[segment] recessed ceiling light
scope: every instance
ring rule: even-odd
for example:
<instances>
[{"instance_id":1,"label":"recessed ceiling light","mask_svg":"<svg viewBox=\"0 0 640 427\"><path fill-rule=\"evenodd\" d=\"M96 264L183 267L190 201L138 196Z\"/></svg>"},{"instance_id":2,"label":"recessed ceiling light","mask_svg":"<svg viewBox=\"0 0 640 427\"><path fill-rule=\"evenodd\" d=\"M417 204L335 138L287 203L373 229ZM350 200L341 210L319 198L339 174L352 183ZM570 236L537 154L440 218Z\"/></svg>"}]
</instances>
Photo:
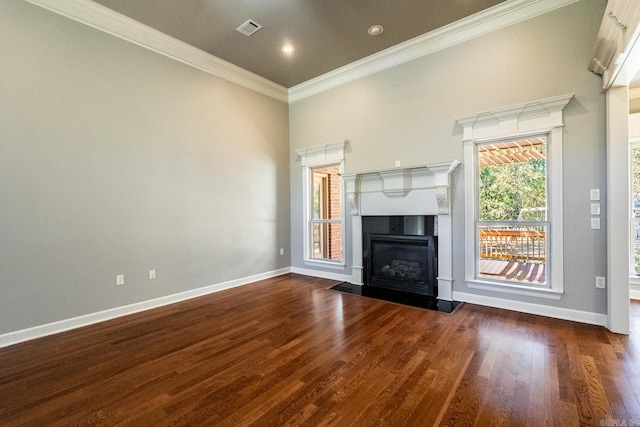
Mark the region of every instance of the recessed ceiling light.
<instances>
[{"instance_id":1,"label":"recessed ceiling light","mask_svg":"<svg viewBox=\"0 0 640 427\"><path fill-rule=\"evenodd\" d=\"M295 50L295 49L292 45L288 44L287 44L283 46L282 49L283 52L288 55L292 54Z\"/></svg>"},{"instance_id":2,"label":"recessed ceiling light","mask_svg":"<svg viewBox=\"0 0 640 427\"><path fill-rule=\"evenodd\" d=\"M384 28L380 25L373 25L368 29L368 33L373 36L376 36L381 34L384 30Z\"/></svg>"}]
</instances>

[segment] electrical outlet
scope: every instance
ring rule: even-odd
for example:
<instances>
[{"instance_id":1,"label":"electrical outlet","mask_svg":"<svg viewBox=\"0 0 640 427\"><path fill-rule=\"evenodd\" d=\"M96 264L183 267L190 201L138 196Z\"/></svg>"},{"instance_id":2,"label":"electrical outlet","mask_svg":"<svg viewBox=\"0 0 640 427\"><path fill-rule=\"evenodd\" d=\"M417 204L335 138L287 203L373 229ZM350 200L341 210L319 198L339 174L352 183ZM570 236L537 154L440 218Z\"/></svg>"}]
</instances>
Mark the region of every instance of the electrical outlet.
<instances>
[{"instance_id":1,"label":"electrical outlet","mask_svg":"<svg viewBox=\"0 0 640 427\"><path fill-rule=\"evenodd\" d=\"M116 278L116 284L117 286L121 286L124 285L125 276L123 275L117 275Z\"/></svg>"},{"instance_id":2,"label":"electrical outlet","mask_svg":"<svg viewBox=\"0 0 640 427\"><path fill-rule=\"evenodd\" d=\"M600 218L596 217L592 217L591 220L591 229L600 229Z\"/></svg>"},{"instance_id":3,"label":"electrical outlet","mask_svg":"<svg viewBox=\"0 0 640 427\"><path fill-rule=\"evenodd\" d=\"M401 166L401 164L400 160L396 160L395 162L395 166L397 167Z\"/></svg>"},{"instance_id":4,"label":"electrical outlet","mask_svg":"<svg viewBox=\"0 0 640 427\"><path fill-rule=\"evenodd\" d=\"M600 190L598 189L591 189L590 192L590 198L593 202L594 201L600 200Z\"/></svg>"},{"instance_id":5,"label":"electrical outlet","mask_svg":"<svg viewBox=\"0 0 640 427\"><path fill-rule=\"evenodd\" d=\"M156 279L156 271L155 269L151 269L150 271L149 269L149 276L148 274L149 280L153 280Z\"/></svg>"},{"instance_id":6,"label":"electrical outlet","mask_svg":"<svg viewBox=\"0 0 640 427\"><path fill-rule=\"evenodd\" d=\"M600 215L600 203L591 203L591 214L594 215Z\"/></svg>"},{"instance_id":7,"label":"electrical outlet","mask_svg":"<svg viewBox=\"0 0 640 427\"><path fill-rule=\"evenodd\" d=\"M606 281L605 277L600 276L596 276L596 280L595 284L596 288L603 288L603 290L606 286Z\"/></svg>"}]
</instances>

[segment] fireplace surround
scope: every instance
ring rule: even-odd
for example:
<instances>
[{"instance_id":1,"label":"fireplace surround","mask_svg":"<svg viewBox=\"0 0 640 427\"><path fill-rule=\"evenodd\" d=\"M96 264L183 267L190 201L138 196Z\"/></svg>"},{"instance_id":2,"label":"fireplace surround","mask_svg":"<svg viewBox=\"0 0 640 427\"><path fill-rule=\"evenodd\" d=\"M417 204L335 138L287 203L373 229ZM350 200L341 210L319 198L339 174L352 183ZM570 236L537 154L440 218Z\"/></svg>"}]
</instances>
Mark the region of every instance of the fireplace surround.
<instances>
[{"instance_id":1,"label":"fireplace surround","mask_svg":"<svg viewBox=\"0 0 640 427\"><path fill-rule=\"evenodd\" d=\"M363 216L435 216L437 224L437 247L434 240L432 245L437 261L437 277L433 279L432 289L437 289L437 299L452 301L452 267L451 204L450 199L451 177L460 163L456 160L449 162L357 173L346 173L342 175L348 207L351 217L351 238L353 254L351 284L356 285L363 285L367 279L367 269L365 265L364 253Z\"/></svg>"}]
</instances>

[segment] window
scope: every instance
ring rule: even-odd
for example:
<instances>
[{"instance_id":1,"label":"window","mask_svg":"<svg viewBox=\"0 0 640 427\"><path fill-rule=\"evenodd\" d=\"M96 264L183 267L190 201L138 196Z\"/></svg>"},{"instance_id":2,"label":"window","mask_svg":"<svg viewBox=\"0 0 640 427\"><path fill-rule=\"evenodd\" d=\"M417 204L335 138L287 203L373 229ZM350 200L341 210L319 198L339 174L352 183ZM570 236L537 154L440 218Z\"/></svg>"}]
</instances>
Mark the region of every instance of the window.
<instances>
[{"instance_id":1,"label":"window","mask_svg":"<svg viewBox=\"0 0 640 427\"><path fill-rule=\"evenodd\" d=\"M574 94L569 94L473 114L455 119L463 128L465 163L465 260L466 285L470 288L553 299L559 299L563 291L563 243L562 168L563 110Z\"/></svg>"},{"instance_id":2,"label":"window","mask_svg":"<svg viewBox=\"0 0 640 427\"><path fill-rule=\"evenodd\" d=\"M632 234L631 243L631 268L630 275L636 279L640 274L640 142L632 142L631 149L631 187L632 194L631 207L631 230Z\"/></svg>"},{"instance_id":3,"label":"window","mask_svg":"<svg viewBox=\"0 0 640 427\"><path fill-rule=\"evenodd\" d=\"M478 278L510 282L526 285L547 285L546 274L548 270L547 241L549 226L547 219L547 135L540 135L522 139L479 143L475 145L476 177L478 199L476 217L476 265Z\"/></svg>"},{"instance_id":4,"label":"window","mask_svg":"<svg viewBox=\"0 0 640 427\"><path fill-rule=\"evenodd\" d=\"M303 180L304 250L304 261L308 264L329 267L344 268L344 228L342 211L344 206L343 199L343 193L340 174L343 170L345 141L341 141L324 145L296 150L302 161Z\"/></svg>"},{"instance_id":5,"label":"window","mask_svg":"<svg viewBox=\"0 0 640 427\"><path fill-rule=\"evenodd\" d=\"M311 239L310 258L323 260L342 261L341 187L338 164L319 168L311 168L312 198L311 216L309 222Z\"/></svg>"}]
</instances>

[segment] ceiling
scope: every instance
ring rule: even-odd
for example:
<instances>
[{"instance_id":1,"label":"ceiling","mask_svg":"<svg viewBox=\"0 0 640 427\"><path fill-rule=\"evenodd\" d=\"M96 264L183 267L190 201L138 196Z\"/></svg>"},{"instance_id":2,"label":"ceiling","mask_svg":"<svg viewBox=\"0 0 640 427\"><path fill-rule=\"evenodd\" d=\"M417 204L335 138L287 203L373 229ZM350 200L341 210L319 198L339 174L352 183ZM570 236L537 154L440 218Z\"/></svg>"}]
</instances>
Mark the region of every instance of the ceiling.
<instances>
[{"instance_id":1,"label":"ceiling","mask_svg":"<svg viewBox=\"0 0 640 427\"><path fill-rule=\"evenodd\" d=\"M97 3L280 85L289 88L406 41L504 2L503 0L242 0L93 0ZM249 37L235 30L250 18L263 27ZM379 36L370 36L367 29L376 24L383 26L384 30ZM285 43L290 43L296 50L289 56L280 50Z\"/></svg>"}]
</instances>

